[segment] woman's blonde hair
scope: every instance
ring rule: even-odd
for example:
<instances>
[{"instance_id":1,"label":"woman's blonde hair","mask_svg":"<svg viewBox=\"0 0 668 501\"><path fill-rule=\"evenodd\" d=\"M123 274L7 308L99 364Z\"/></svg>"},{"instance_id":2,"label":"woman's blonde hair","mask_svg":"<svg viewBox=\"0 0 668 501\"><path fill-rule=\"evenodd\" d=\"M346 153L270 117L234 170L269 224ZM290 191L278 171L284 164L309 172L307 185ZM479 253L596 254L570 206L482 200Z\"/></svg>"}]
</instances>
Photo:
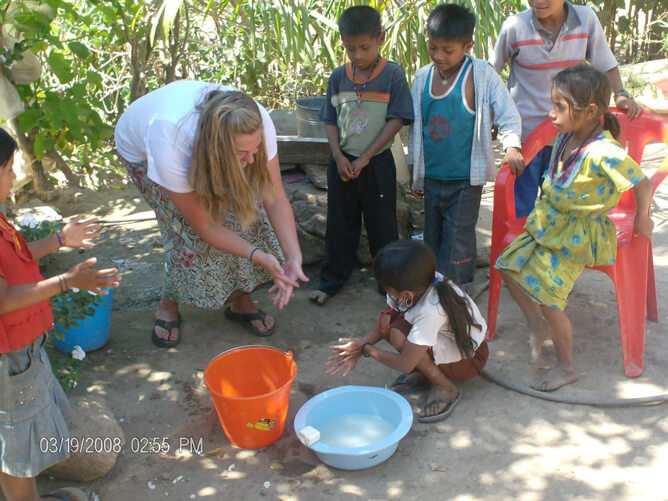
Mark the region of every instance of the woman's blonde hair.
<instances>
[{"instance_id":1,"label":"woman's blonde hair","mask_svg":"<svg viewBox=\"0 0 668 501\"><path fill-rule=\"evenodd\" d=\"M272 188L272 184L265 145L263 122L258 106L252 98L238 91L216 91L209 92L202 102L196 107L199 117L193 146L188 178L203 205L214 221L219 221L231 211L245 230L255 220L257 212L255 198ZM259 147L253 163L241 168L235 144L235 137L240 134L250 134L259 130L262 132Z\"/></svg>"}]
</instances>

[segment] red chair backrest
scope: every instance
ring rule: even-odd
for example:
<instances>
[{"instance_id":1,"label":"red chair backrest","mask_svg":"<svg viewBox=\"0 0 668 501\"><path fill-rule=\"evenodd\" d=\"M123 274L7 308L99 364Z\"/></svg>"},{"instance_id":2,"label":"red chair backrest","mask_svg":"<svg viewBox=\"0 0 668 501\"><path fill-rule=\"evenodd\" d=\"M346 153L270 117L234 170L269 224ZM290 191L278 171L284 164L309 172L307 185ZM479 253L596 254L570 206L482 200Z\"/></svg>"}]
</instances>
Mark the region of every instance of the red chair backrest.
<instances>
[{"instance_id":1,"label":"red chair backrest","mask_svg":"<svg viewBox=\"0 0 668 501\"><path fill-rule=\"evenodd\" d=\"M622 112L615 108L611 108L611 112L618 118L621 128L620 136L618 140L633 160L640 164L643 152L647 144L653 141L660 141L668 145L668 123L645 112L634 120L628 120ZM499 173L495 185L495 196L494 211L499 210L503 220L508 221L516 220L513 189L515 177L506 165ZM538 126L527 138L523 146L523 154L527 165L539 151L556 137L557 133L549 118ZM633 226L626 228L628 221L624 221L630 213L635 213L636 205L633 189L623 193L619 203L609 214L618 229L618 233L624 234L621 244L626 243L627 235L632 233ZM668 174L668 156L661 167L651 178L654 191ZM496 194L500 195L497 205Z\"/></svg>"}]
</instances>

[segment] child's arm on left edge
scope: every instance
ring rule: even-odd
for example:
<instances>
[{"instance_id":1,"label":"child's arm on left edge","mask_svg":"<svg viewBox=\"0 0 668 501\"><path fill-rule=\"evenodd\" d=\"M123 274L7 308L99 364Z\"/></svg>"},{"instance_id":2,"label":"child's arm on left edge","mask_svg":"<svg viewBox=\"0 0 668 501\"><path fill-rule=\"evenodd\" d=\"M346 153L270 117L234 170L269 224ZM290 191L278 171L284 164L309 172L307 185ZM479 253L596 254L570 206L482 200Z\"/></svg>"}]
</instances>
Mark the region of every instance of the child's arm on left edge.
<instances>
[{"instance_id":1,"label":"child's arm on left edge","mask_svg":"<svg viewBox=\"0 0 668 501\"><path fill-rule=\"evenodd\" d=\"M652 195L652 185L650 180L645 176L641 181L634 185L634 193L635 195L637 208L634 225L635 229L635 235L640 234L651 240L654 224L649 215L649 211Z\"/></svg>"},{"instance_id":2,"label":"child's arm on left edge","mask_svg":"<svg viewBox=\"0 0 668 501\"><path fill-rule=\"evenodd\" d=\"M399 131L403 125L404 122L402 118L389 118L384 126L376 138L361 156L353 161L352 165L354 173L354 177L358 177L362 169L367 166L375 154L384 146L390 142Z\"/></svg>"},{"instance_id":3,"label":"child's arm on left edge","mask_svg":"<svg viewBox=\"0 0 668 501\"><path fill-rule=\"evenodd\" d=\"M521 152L521 119L516 107L509 93L502 80L497 74L492 71L490 77L491 82L488 88L494 121L499 125L499 133L505 153L502 163L508 163L513 174L520 175L523 171L525 167L524 157Z\"/></svg>"},{"instance_id":4,"label":"child's arm on left edge","mask_svg":"<svg viewBox=\"0 0 668 501\"><path fill-rule=\"evenodd\" d=\"M65 225L61 231L47 237L28 243L28 247L35 261L53 252L62 246L92 248L92 245L84 242L84 240L98 237L101 234L96 232L100 227L97 217L81 222L82 216L78 216Z\"/></svg>"}]
</instances>

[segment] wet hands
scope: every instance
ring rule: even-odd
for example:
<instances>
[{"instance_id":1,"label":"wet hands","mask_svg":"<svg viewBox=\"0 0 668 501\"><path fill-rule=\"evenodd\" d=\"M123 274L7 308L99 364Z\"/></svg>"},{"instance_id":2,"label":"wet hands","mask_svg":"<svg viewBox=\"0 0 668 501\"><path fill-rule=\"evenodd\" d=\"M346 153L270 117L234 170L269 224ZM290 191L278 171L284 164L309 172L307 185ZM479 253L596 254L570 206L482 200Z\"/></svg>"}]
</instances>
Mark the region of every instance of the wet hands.
<instances>
[{"instance_id":1,"label":"wet hands","mask_svg":"<svg viewBox=\"0 0 668 501\"><path fill-rule=\"evenodd\" d=\"M514 175L521 175L525 167L525 163L524 158L519 148L510 147L506 151L503 159L501 164L509 164L511 171Z\"/></svg>"},{"instance_id":2,"label":"wet hands","mask_svg":"<svg viewBox=\"0 0 668 501\"><path fill-rule=\"evenodd\" d=\"M254 253L255 261L263 267L272 277L274 284L268 291L270 292L278 291L272 303L280 309L287 305L293 294L293 287L299 287L297 280L308 281L308 278L304 275L299 262L290 259L283 268L279 262L273 255L260 251Z\"/></svg>"},{"instance_id":3,"label":"wet hands","mask_svg":"<svg viewBox=\"0 0 668 501\"><path fill-rule=\"evenodd\" d=\"M98 222L98 218L93 218L82 222L83 216L77 216L65 225L61 231L64 246L73 247L81 247L91 249L93 245L83 241L94 238L101 236L98 231L101 226Z\"/></svg>"},{"instance_id":4,"label":"wet hands","mask_svg":"<svg viewBox=\"0 0 668 501\"><path fill-rule=\"evenodd\" d=\"M273 304L281 309L285 306L294 295L293 290L294 287L299 287L297 280L304 282L308 282L309 280L303 272L300 261L289 259L283 267L284 274L297 285L288 285L285 290L281 290L275 285L270 288L269 292L273 292L275 289L279 291L274 300Z\"/></svg>"},{"instance_id":5,"label":"wet hands","mask_svg":"<svg viewBox=\"0 0 668 501\"><path fill-rule=\"evenodd\" d=\"M114 268L99 270L92 269L91 266L96 263L97 258L93 257L76 265L63 274L67 284L71 288L75 288L92 291L99 295L105 295L109 292L103 289L114 288L120 285L121 276L116 274L118 270Z\"/></svg>"},{"instance_id":6,"label":"wet hands","mask_svg":"<svg viewBox=\"0 0 668 501\"><path fill-rule=\"evenodd\" d=\"M343 378L355 367L362 354L361 350L364 340L361 338L339 338L340 345L331 346L330 350L332 353L326 362L324 366L329 367L326 371L327 374L334 375L344 370Z\"/></svg>"}]
</instances>

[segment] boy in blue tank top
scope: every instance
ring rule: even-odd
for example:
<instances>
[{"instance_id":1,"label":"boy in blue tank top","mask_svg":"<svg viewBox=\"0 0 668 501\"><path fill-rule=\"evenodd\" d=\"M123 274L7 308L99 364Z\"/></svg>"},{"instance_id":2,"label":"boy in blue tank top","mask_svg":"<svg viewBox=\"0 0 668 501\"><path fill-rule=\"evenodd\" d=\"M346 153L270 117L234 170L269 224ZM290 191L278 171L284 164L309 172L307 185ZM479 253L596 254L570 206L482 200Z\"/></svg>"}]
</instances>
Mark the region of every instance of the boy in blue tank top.
<instances>
[{"instance_id":1,"label":"boy in blue tank top","mask_svg":"<svg viewBox=\"0 0 668 501\"><path fill-rule=\"evenodd\" d=\"M468 288L474 279L476 252L476 228L483 184L496 176L491 140L492 121L498 124L505 155L503 162L509 163L514 173L520 173L525 166L521 152L521 123L519 114L502 80L488 63L467 55L473 45L474 15L468 8L454 4L441 4L431 12L427 23L428 37L428 50L432 63L417 71L412 91L415 120L411 134L409 162L413 164L413 195L425 199L425 219L424 240L433 248L438 260L438 271Z\"/></svg>"}]
</instances>

